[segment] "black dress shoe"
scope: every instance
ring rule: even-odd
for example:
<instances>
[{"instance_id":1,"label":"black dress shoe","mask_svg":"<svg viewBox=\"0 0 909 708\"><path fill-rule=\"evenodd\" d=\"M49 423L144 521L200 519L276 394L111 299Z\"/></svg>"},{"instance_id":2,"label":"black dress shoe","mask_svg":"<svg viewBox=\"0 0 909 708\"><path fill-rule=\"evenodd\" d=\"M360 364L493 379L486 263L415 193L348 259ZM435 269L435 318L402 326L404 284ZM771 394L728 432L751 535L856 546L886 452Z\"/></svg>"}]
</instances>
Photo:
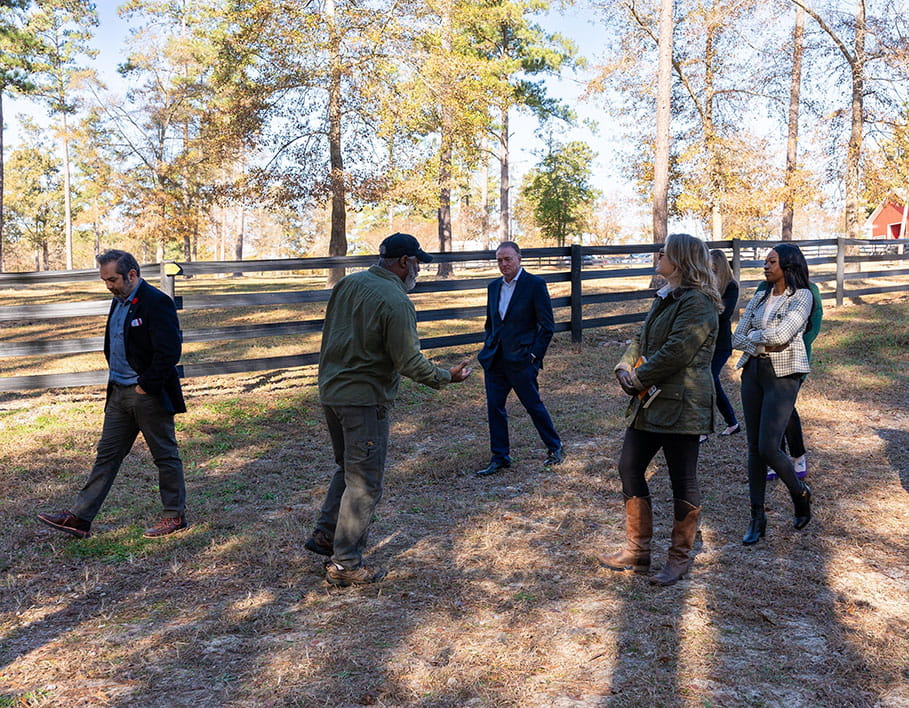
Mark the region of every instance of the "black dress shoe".
<instances>
[{"instance_id":1,"label":"black dress shoe","mask_svg":"<svg viewBox=\"0 0 909 708\"><path fill-rule=\"evenodd\" d=\"M560 464L564 458L563 447L556 448L558 449L550 451L546 459L543 464L544 467L549 467Z\"/></svg>"},{"instance_id":2,"label":"black dress shoe","mask_svg":"<svg viewBox=\"0 0 909 708\"><path fill-rule=\"evenodd\" d=\"M485 469L476 471L474 475L480 477L493 475L503 469L509 468L511 464L510 460L502 462L493 460Z\"/></svg>"}]
</instances>

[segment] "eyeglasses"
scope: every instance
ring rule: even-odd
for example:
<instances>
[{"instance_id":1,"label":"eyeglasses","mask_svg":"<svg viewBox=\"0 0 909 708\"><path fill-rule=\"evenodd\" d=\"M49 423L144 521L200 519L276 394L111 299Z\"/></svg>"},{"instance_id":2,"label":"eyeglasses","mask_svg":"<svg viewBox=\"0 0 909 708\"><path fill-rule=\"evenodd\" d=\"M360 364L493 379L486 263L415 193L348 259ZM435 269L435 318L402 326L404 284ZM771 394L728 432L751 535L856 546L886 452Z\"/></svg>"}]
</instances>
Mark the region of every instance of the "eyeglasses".
<instances>
[{"instance_id":1,"label":"eyeglasses","mask_svg":"<svg viewBox=\"0 0 909 708\"><path fill-rule=\"evenodd\" d=\"M662 249L661 248L658 252L658 257L661 258L665 256L665 251Z\"/></svg>"}]
</instances>

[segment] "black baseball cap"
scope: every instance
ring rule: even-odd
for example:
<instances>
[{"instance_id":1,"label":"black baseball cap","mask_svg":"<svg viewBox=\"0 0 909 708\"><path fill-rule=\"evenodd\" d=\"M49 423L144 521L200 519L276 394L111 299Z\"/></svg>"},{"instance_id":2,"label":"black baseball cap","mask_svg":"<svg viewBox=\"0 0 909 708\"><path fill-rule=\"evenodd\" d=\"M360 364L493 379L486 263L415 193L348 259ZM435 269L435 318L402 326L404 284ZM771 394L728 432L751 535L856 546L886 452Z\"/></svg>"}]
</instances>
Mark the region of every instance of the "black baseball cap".
<instances>
[{"instance_id":1,"label":"black baseball cap","mask_svg":"<svg viewBox=\"0 0 909 708\"><path fill-rule=\"evenodd\" d=\"M417 257L420 262L427 263L433 260L432 256L422 250L419 243L415 237L409 234L400 233L395 233L388 237L381 243L379 251L381 257L386 258L397 258L404 256Z\"/></svg>"}]
</instances>

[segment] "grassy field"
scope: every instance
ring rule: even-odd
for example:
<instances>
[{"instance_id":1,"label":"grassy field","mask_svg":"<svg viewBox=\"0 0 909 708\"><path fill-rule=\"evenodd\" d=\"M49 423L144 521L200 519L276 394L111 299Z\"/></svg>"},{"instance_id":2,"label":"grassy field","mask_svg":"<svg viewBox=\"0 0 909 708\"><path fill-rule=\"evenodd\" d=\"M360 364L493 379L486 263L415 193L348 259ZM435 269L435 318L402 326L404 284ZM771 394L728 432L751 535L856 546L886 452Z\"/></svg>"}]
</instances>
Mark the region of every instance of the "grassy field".
<instances>
[{"instance_id":1,"label":"grassy field","mask_svg":"<svg viewBox=\"0 0 909 708\"><path fill-rule=\"evenodd\" d=\"M0 706L554 706L882 706L909 706L909 372L909 294L872 296L839 309L827 306L824 329L815 346L815 369L801 393L816 516L803 532L791 530L791 502L778 481L768 488L768 537L752 548L739 543L748 521L744 435L711 439L702 447L700 470L705 509L691 578L669 588L650 587L645 578L601 570L592 557L623 542L623 518L616 467L625 401L609 373L633 328L591 331L580 347L557 335L542 375L544 397L565 441L568 460L550 473L539 469L545 452L520 405L511 401L514 468L482 481L471 474L489 461L481 373L438 393L405 381L394 416L385 494L372 531L369 559L390 569L383 584L337 590L323 582L320 559L302 549L332 472L329 444L311 368L186 381L189 412L179 418L178 435L187 471L190 530L155 542L140 535L159 513L156 473L144 443L136 444L87 541L73 541L38 524L35 511L67 507L91 463L102 420L103 392L97 388L0 394L0 474L5 534L0 541ZM661 456L650 469L656 519L656 566L662 563L668 540L672 497ZM432 351L438 363L450 364L473 351ZM729 364L726 388L738 408L737 374Z\"/></svg>"}]
</instances>

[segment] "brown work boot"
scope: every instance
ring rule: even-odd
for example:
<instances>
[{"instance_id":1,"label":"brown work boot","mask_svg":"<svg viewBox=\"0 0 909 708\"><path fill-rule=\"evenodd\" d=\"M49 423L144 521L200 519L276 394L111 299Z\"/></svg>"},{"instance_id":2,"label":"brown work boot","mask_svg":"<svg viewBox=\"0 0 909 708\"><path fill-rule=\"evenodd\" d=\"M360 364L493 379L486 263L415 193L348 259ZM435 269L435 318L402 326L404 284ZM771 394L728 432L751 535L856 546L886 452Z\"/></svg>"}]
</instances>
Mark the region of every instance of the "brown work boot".
<instances>
[{"instance_id":1,"label":"brown work boot","mask_svg":"<svg viewBox=\"0 0 909 708\"><path fill-rule=\"evenodd\" d=\"M690 569L692 562L691 553L696 535L701 507L695 507L684 500L676 499L674 503L675 507L675 516L671 536L671 543L667 561L658 573L650 579L651 583L665 586L673 584L684 577Z\"/></svg>"},{"instance_id":2,"label":"brown work boot","mask_svg":"<svg viewBox=\"0 0 909 708\"><path fill-rule=\"evenodd\" d=\"M156 523L153 527L146 529L143 535L146 538L159 538L186 529L188 525L185 514L178 517L164 517Z\"/></svg>"},{"instance_id":3,"label":"brown work boot","mask_svg":"<svg viewBox=\"0 0 909 708\"><path fill-rule=\"evenodd\" d=\"M623 550L609 555L603 554L597 556L598 561L611 569L620 571L631 570L644 574L649 569L651 560L652 517L651 498L647 497L625 497L626 546Z\"/></svg>"},{"instance_id":4,"label":"brown work boot","mask_svg":"<svg viewBox=\"0 0 909 708\"><path fill-rule=\"evenodd\" d=\"M37 518L43 523L51 527L76 537L84 539L91 536L90 528L91 522L81 519L68 511L63 511L55 513L48 513L46 512L37 514Z\"/></svg>"},{"instance_id":5,"label":"brown work boot","mask_svg":"<svg viewBox=\"0 0 909 708\"><path fill-rule=\"evenodd\" d=\"M341 587L353 585L361 585L374 583L379 581L386 576L386 570L378 567L373 567L361 566L358 568L350 570L339 567L335 562L329 562L326 566L326 579L330 584Z\"/></svg>"},{"instance_id":6,"label":"brown work boot","mask_svg":"<svg viewBox=\"0 0 909 708\"><path fill-rule=\"evenodd\" d=\"M306 549L314 553L330 557L333 553L333 537L322 530L317 528L313 532L309 538L303 544Z\"/></svg>"}]
</instances>

